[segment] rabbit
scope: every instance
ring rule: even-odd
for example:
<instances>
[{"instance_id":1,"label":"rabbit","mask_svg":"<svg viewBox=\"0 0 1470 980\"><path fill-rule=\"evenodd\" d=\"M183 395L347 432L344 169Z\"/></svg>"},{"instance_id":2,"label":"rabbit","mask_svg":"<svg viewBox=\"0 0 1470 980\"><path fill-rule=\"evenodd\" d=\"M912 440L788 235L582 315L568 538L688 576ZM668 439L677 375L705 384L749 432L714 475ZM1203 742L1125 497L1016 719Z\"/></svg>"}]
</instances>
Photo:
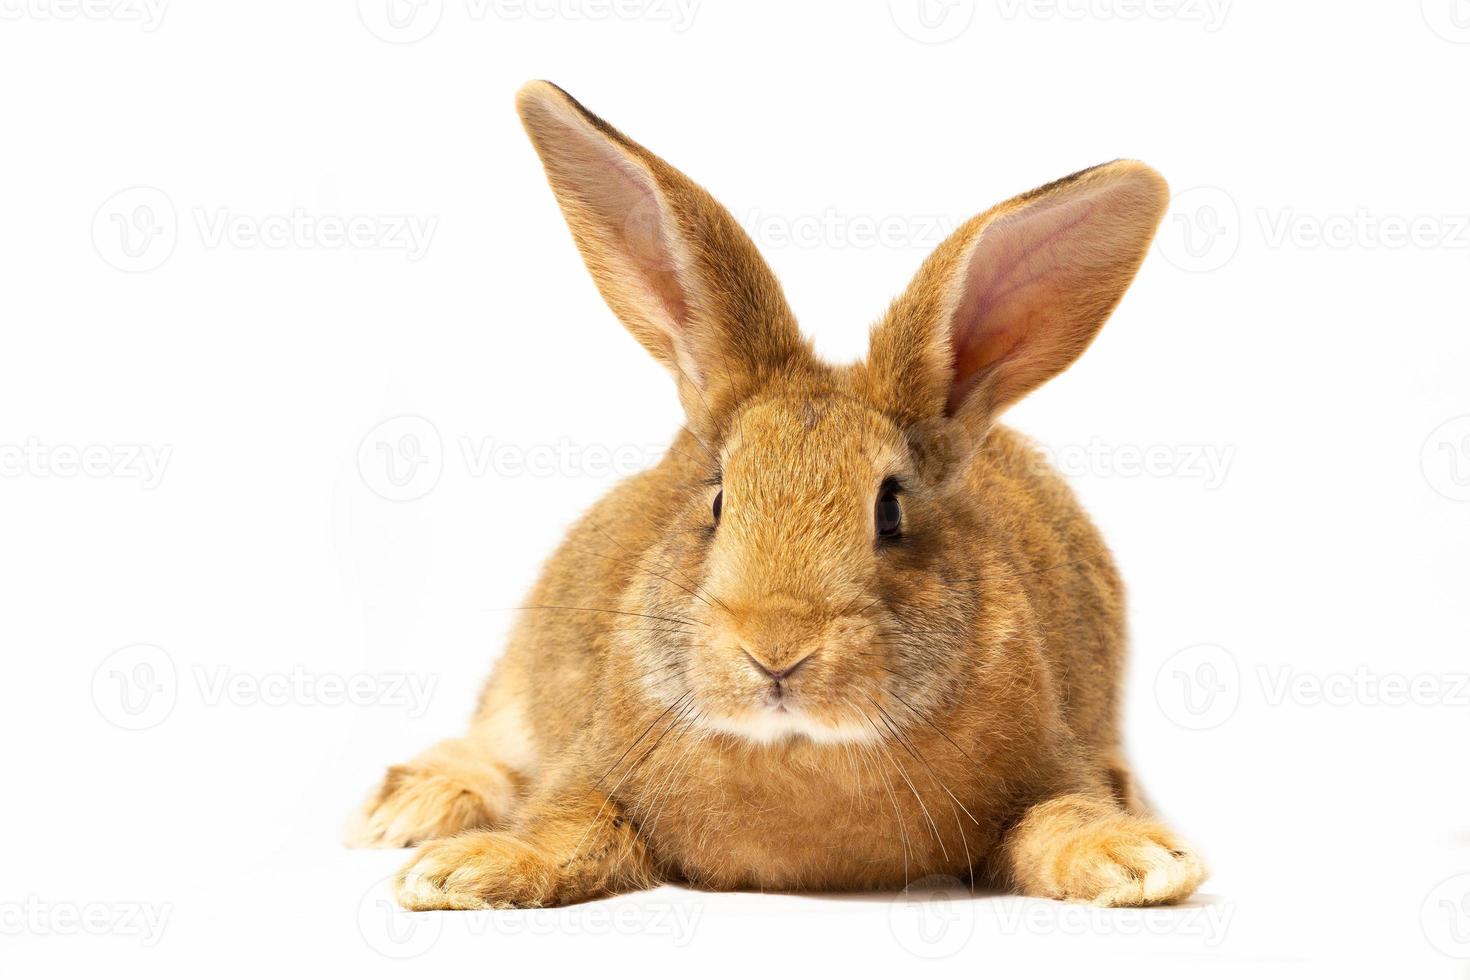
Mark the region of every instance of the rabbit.
<instances>
[{"instance_id":1,"label":"rabbit","mask_svg":"<svg viewBox=\"0 0 1470 980\"><path fill-rule=\"evenodd\" d=\"M660 463L618 485L572 528L533 588L466 733L391 769L355 821L352 844L418 848L393 886L402 906L416 910L560 906L671 882L716 890L897 891L932 875L1034 896L1111 906L1167 904L1187 899L1207 875L1199 855L1150 812L1120 750L1119 712L1126 648L1123 587L1105 544L1060 476L1040 461L1037 448L996 420L1010 405L1076 361L1114 309L1142 262L1169 199L1164 179L1138 161L1108 162L1022 194L969 219L940 244L872 329L867 360L840 367L818 361L750 238L710 194L546 81L521 88L516 106L585 263L612 312L673 377L686 421Z\"/></svg>"}]
</instances>

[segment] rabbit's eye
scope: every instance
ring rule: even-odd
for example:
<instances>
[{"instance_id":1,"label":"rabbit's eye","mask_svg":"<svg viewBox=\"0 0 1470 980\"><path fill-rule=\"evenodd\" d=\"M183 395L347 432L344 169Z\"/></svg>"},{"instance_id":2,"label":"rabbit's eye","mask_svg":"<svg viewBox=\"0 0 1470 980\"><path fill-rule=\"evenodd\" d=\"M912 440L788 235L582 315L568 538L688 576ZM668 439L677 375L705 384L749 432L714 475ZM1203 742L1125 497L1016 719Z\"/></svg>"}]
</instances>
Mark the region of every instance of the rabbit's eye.
<instances>
[{"instance_id":1,"label":"rabbit's eye","mask_svg":"<svg viewBox=\"0 0 1470 980\"><path fill-rule=\"evenodd\" d=\"M719 490L715 495L712 506L712 510L714 521L718 524L720 520L722 511L722 505L723 491Z\"/></svg>"},{"instance_id":2,"label":"rabbit's eye","mask_svg":"<svg viewBox=\"0 0 1470 980\"><path fill-rule=\"evenodd\" d=\"M879 538L893 538L901 532L902 522L902 509L899 499L900 487L896 480L889 479L883 483L875 507L875 524Z\"/></svg>"}]
</instances>

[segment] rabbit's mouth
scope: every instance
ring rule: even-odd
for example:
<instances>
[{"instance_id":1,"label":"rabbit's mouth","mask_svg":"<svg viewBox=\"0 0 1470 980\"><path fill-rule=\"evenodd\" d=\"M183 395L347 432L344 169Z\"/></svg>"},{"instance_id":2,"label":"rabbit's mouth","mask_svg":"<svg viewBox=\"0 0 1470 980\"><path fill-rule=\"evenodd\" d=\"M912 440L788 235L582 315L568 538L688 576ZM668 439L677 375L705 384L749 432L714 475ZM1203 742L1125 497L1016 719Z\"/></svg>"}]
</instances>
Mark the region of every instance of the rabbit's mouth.
<instances>
[{"instance_id":1,"label":"rabbit's mouth","mask_svg":"<svg viewBox=\"0 0 1470 980\"><path fill-rule=\"evenodd\" d=\"M772 744L795 738L804 738L817 743L830 744L872 741L872 730L854 721L827 717L803 704L802 698L784 687L779 694L769 691L754 705L743 711L706 713L703 723L706 727L760 744Z\"/></svg>"}]
</instances>

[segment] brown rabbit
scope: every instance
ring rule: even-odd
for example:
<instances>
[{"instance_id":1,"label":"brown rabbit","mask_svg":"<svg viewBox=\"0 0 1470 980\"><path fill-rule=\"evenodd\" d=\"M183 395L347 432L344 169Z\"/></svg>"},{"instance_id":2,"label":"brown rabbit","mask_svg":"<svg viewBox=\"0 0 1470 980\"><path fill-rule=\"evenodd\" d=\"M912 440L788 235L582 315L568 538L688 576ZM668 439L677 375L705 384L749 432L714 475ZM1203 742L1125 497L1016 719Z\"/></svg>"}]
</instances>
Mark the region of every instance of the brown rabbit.
<instances>
[{"instance_id":1,"label":"brown rabbit","mask_svg":"<svg viewBox=\"0 0 1470 980\"><path fill-rule=\"evenodd\" d=\"M576 525L548 564L484 693L469 732L392 769L358 820L355 843L421 847L396 881L400 902L413 909L560 905L672 880L715 889L891 889L939 873L1046 896L1110 905L1166 904L1190 896L1206 874L1198 857L1143 808L1119 749L1119 702L1126 647L1122 587L1104 544L1068 489L1021 437L995 423L1001 411L1072 363L1091 342L1136 273L1166 206L1167 185L1147 166L1126 160L1092 168L1007 201L968 221L935 251L873 330L868 361L840 368L819 362L798 329L777 282L735 220L702 189L547 82L528 84L517 107L588 268L613 312L675 378L688 422L661 463L617 487Z\"/></svg>"}]
</instances>

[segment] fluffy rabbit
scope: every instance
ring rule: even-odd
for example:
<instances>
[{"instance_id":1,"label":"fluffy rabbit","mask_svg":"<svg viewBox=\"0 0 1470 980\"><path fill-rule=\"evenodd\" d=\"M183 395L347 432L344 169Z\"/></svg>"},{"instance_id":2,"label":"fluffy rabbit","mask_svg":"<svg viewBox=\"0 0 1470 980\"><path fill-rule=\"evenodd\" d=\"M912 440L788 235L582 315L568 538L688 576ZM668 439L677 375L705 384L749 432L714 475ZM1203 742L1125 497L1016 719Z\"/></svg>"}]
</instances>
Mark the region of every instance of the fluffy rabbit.
<instances>
[{"instance_id":1,"label":"fluffy rabbit","mask_svg":"<svg viewBox=\"0 0 1470 980\"><path fill-rule=\"evenodd\" d=\"M545 81L519 92L517 108L585 262L609 306L638 341L674 375L687 423L661 463L617 487L578 522L544 569L466 733L392 769L356 821L355 844L420 847L397 878L397 898L410 909L554 906L675 880L706 888L800 890L894 889L938 873L1036 895L1108 905L1164 904L1188 897L1206 875L1200 859L1144 807L1120 751L1119 714L1126 645L1122 586L1103 541L1060 478L1040 463L1034 447L995 421L1008 406L1073 363L1098 332L1137 271L1167 204L1167 186L1155 171L1129 160L1097 166L1002 203L965 223L935 251L873 329L867 361L839 367L817 361L767 267L737 222L699 186Z\"/></svg>"}]
</instances>

